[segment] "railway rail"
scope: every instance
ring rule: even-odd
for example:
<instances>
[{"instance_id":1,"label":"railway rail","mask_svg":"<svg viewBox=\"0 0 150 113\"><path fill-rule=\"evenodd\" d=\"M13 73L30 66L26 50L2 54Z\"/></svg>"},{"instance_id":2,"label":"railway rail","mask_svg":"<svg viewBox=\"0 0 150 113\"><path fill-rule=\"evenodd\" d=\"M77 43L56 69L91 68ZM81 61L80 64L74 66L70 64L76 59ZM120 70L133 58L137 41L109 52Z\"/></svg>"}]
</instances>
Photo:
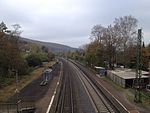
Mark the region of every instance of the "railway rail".
<instances>
[{"instance_id":1,"label":"railway rail","mask_svg":"<svg viewBox=\"0 0 150 113\"><path fill-rule=\"evenodd\" d=\"M90 75L89 75L88 71L84 70L84 67L77 63L73 61L71 61L63 60L64 64L64 71L62 80L57 101L56 102L57 104L55 105L56 110L52 113L81 113L85 112L87 113L91 113L90 110L93 113L130 113L125 109L106 91L101 87L99 85L95 79ZM86 99L83 98L87 97L86 98Z\"/></svg>"},{"instance_id":2,"label":"railway rail","mask_svg":"<svg viewBox=\"0 0 150 113\"><path fill-rule=\"evenodd\" d=\"M113 109L106 100L105 98L97 88L83 72L76 66L73 67L76 68L76 72L79 78L82 82L82 83L84 86L91 100L92 104L95 109L95 112L98 113L116 113L118 112L113 110Z\"/></svg>"},{"instance_id":3,"label":"railway rail","mask_svg":"<svg viewBox=\"0 0 150 113\"><path fill-rule=\"evenodd\" d=\"M70 72L66 71L65 75L63 76L63 80L61 90L59 97L58 103L57 104L57 108L55 112L56 113L74 113L74 101L73 96L74 98L73 94L72 83L71 79Z\"/></svg>"},{"instance_id":4,"label":"railway rail","mask_svg":"<svg viewBox=\"0 0 150 113\"><path fill-rule=\"evenodd\" d=\"M84 77L85 75L87 79L88 78L93 84L97 89L99 92L100 93L101 93L104 98L109 104L111 106L115 113L131 113L112 95L111 95L109 91L100 84L98 82L91 74L91 72L89 72L89 70L85 68L86 67L81 64L77 62L75 62L71 60L70 61L81 71L79 72L83 73Z\"/></svg>"}]
</instances>

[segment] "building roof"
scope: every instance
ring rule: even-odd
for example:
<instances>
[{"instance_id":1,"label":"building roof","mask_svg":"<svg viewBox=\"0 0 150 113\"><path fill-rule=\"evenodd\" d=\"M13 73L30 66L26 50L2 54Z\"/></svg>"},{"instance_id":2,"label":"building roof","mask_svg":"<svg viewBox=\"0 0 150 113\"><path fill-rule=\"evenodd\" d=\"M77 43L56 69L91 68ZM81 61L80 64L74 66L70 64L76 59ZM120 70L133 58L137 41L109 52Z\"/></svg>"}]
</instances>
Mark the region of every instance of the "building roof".
<instances>
[{"instance_id":1,"label":"building roof","mask_svg":"<svg viewBox=\"0 0 150 113\"><path fill-rule=\"evenodd\" d=\"M48 69L44 70L44 73L49 73L53 70L51 69Z\"/></svg>"},{"instance_id":2,"label":"building roof","mask_svg":"<svg viewBox=\"0 0 150 113\"><path fill-rule=\"evenodd\" d=\"M136 72L130 69L126 69L122 70L117 69L115 70L109 71L112 73L121 78L126 79L135 79L136 77ZM141 78L150 78L148 76L148 72L144 71L142 71L142 75Z\"/></svg>"},{"instance_id":3,"label":"building roof","mask_svg":"<svg viewBox=\"0 0 150 113\"><path fill-rule=\"evenodd\" d=\"M106 68L102 67L95 66L96 69L104 69Z\"/></svg>"}]
</instances>

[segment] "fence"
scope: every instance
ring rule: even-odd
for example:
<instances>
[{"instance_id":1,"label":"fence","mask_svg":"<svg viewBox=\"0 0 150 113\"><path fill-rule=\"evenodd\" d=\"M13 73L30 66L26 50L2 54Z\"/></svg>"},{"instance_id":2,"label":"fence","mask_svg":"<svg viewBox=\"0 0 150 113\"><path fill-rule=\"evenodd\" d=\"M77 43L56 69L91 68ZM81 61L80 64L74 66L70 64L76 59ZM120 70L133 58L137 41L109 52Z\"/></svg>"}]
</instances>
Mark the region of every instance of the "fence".
<instances>
[{"instance_id":1,"label":"fence","mask_svg":"<svg viewBox=\"0 0 150 113\"><path fill-rule=\"evenodd\" d=\"M13 103L0 103L0 113L17 113L17 104Z\"/></svg>"},{"instance_id":2,"label":"fence","mask_svg":"<svg viewBox=\"0 0 150 113\"><path fill-rule=\"evenodd\" d=\"M33 113L34 113L35 109L35 102L33 101L20 101L18 104L18 105L15 103L0 103L0 113L29 113L28 111L30 111L30 113Z\"/></svg>"}]
</instances>

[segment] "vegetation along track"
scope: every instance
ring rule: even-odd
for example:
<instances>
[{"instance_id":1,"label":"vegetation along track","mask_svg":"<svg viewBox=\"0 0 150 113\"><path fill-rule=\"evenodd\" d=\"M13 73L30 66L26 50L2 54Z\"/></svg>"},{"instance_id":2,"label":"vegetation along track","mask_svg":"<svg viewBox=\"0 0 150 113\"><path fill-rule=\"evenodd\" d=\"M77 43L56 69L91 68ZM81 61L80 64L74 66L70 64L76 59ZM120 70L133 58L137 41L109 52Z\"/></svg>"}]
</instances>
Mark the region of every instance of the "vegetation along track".
<instances>
[{"instance_id":1,"label":"vegetation along track","mask_svg":"<svg viewBox=\"0 0 150 113\"><path fill-rule=\"evenodd\" d=\"M87 77L90 82L91 80L90 84L92 83L94 84L90 87L94 87L93 86L95 87L94 90L96 89L97 91L96 90L97 94L99 92L98 96L100 93L106 101L111 107L115 113L129 113L125 107L123 106L122 105L122 104L115 99L109 92L105 90L106 89L102 87L94 78L91 74L90 72L89 74L89 70L88 72L86 68L85 70L85 67L78 63L71 60L72 63L76 65L76 66L80 71L83 75L81 76L85 75L83 76L86 77L87 80ZM105 105L105 102L104 103Z\"/></svg>"}]
</instances>

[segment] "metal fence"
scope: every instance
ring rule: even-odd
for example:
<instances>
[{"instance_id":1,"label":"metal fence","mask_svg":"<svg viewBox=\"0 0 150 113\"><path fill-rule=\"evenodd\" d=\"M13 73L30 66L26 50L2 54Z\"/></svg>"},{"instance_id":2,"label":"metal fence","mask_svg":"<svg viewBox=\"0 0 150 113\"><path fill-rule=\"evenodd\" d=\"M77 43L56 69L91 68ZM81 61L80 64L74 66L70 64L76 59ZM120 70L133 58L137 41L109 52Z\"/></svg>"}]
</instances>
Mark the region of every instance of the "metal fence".
<instances>
[{"instance_id":1,"label":"metal fence","mask_svg":"<svg viewBox=\"0 0 150 113\"><path fill-rule=\"evenodd\" d=\"M17 113L17 104L13 103L0 103L0 113Z\"/></svg>"},{"instance_id":2,"label":"metal fence","mask_svg":"<svg viewBox=\"0 0 150 113\"><path fill-rule=\"evenodd\" d=\"M18 104L14 103L0 103L0 113L34 113L35 109L36 109L35 106L35 102L33 101L20 101Z\"/></svg>"}]
</instances>

